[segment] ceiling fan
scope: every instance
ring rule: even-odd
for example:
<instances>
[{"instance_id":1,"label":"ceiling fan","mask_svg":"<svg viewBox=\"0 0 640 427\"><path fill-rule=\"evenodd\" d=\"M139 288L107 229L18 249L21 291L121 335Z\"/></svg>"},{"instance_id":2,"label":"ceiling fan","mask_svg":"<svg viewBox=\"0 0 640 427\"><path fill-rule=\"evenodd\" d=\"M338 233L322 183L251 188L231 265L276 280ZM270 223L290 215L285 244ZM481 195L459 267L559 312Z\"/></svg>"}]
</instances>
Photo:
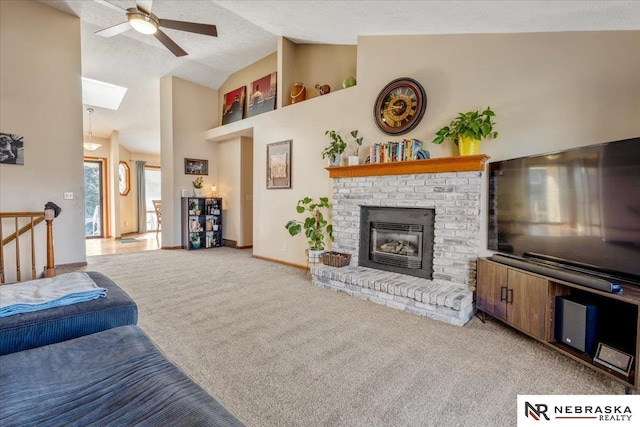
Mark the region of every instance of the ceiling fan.
<instances>
[{"instance_id":1,"label":"ceiling fan","mask_svg":"<svg viewBox=\"0 0 640 427\"><path fill-rule=\"evenodd\" d=\"M136 7L124 9L105 0L93 0L98 3L118 11L126 13L127 21L96 32L95 34L104 37L112 37L122 33L132 28L141 33L149 35L153 34L158 40L176 56L178 57L187 55L187 53L162 31L161 32L160 27L195 33L217 37L217 30L215 25L204 24L189 22L164 19L159 18L151 12L152 0L136 0Z\"/></svg>"}]
</instances>

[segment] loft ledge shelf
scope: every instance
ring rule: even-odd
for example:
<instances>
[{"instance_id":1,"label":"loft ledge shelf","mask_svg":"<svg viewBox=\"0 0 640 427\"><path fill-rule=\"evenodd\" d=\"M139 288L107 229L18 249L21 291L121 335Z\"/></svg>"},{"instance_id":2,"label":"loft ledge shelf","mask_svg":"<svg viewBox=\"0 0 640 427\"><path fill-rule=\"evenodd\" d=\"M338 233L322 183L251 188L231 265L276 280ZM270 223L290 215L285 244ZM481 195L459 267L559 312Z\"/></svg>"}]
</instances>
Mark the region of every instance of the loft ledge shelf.
<instances>
[{"instance_id":1,"label":"loft ledge shelf","mask_svg":"<svg viewBox=\"0 0 640 427\"><path fill-rule=\"evenodd\" d=\"M207 141L218 142L241 137L253 137L253 124L246 121L245 119L239 121L213 128L206 131L205 138Z\"/></svg>"},{"instance_id":2,"label":"loft ledge shelf","mask_svg":"<svg viewBox=\"0 0 640 427\"><path fill-rule=\"evenodd\" d=\"M484 171L486 161L490 158L487 154L465 156L451 157L383 163L359 165L329 167L325 168L329 171L330 178L357 177L412 174L431 173L457 172L472 171Z\"/></svg>"}]
</instances>

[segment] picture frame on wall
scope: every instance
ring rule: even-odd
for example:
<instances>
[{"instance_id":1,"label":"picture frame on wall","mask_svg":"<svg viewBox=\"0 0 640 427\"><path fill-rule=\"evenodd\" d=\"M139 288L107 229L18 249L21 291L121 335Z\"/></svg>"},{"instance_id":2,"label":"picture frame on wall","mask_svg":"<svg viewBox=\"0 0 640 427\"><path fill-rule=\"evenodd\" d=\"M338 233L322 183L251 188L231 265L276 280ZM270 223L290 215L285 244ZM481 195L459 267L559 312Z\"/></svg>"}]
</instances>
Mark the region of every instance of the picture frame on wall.
<instances>
[{"instance_id":1,"label":"picture frame on wall","mask_svg":"<svg viewBox=\"0 0 640 427\"><path fill-rule=\"evenodd\" d=\"M195 159L185 158L185 174L190 175L208 175L208 160Z\"/></svg>"},{"instance_id":2,"label":"picture frame on wall","mask_svg":"<svg viewBox=\"0 0 640 427\"><path fill-rule=\"evenodd\" d=\"M22 135L3 133L0 132L0 164L11 164L24 165L24 141Z\"/></svg>"},{"instance_id":3,"label":"picture frame on wall","mask_svg":"<svg viewBox=\"0 0 640 427\"><path fill-rule=\"evenodd\" d=\"M266 189L282 189L291 188L291 151L292 139L275 143L267 144L267 156L266 175L267 180Z\"/></svg>"},{"instance_id":4,"label":"picture frame on wall","mask_svg":"<svg viewBox=\"0 0 640 427\"><path fill-rule=\"evenodd\" d=\"M265 112L271 111L276 109L277 89L277 72L274 72L251 83L249 92L250 94L248 102L248 118Z\"/></svg>"},{"instance_id":5,"label":"picture frame on wall","mask_svg":"<svg viewBox=\"0 0 640 427\"><path fill-rule=\"evenodd\" d=\"M238 121L244 118L246 86L243 86L225 94L223 108L222 125Z\"/></svg>"}]
</instances>

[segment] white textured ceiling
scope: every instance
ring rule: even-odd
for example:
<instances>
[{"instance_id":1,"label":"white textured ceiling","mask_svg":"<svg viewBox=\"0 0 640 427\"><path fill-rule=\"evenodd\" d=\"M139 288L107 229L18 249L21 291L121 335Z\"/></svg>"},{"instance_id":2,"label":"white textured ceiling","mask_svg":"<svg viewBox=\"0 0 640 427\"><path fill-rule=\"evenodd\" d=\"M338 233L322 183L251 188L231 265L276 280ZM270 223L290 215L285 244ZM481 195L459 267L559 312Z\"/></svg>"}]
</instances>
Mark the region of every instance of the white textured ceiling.
<instances>
[{"instance_id":1,"label":"white textured ceiling","mask_svg":"<svg viewBox=\"0 0 640 427\"><path fill-rule=\"evenodd\" d=\"M127 20L123 14L90 0L40 0L46 4L81 18L82 36L82 76L127 87L128 91L118 111L96 108L92 118L93 136L108 137L112 130L118 130L121 144L133 152L160 154L159 81L162 76L172 75L215 89L219 88L230 74L276 51L278 36L284 36L298 42L341 44L355 44L359 35L439 34L623 30L640 30L640 1L344 1L293 0L287 1L176 1L154 0L152 12L160 18L214 24L218 30L218 38L172 30L164 31L190 55L177 59L152 36L144 36L132 30L111 38L97 37L94 32ZM135 6L135 0L111 0L123 9ZM85 112L85 129L89 115Z\"/></svg>"}]
</instances>

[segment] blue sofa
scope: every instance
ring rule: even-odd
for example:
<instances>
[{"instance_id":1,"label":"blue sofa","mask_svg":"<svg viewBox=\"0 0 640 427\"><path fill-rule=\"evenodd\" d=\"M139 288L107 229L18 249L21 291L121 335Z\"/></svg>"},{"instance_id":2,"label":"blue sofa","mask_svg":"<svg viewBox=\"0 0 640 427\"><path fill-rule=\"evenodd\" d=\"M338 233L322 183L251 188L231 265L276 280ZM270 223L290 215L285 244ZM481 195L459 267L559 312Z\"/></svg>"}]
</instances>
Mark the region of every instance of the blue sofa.
<instances>
[{"instance_id":1,"label":"blue sofa","mask_svg":"<svg viewBox=\"0 0 640 427\"><path fill-rule=\"evenodd\" d=\"M243 424L164 355L145 333L137 326L137 307L128 295L103 274L92 272L89 276L99 285L108 289L107 298L35 312L0 318L0 347L3 353L0 357L0 426L44 425L49 426L85 426L89 425L148 426L242 426Z\"/></svg>"}]
</instances>

